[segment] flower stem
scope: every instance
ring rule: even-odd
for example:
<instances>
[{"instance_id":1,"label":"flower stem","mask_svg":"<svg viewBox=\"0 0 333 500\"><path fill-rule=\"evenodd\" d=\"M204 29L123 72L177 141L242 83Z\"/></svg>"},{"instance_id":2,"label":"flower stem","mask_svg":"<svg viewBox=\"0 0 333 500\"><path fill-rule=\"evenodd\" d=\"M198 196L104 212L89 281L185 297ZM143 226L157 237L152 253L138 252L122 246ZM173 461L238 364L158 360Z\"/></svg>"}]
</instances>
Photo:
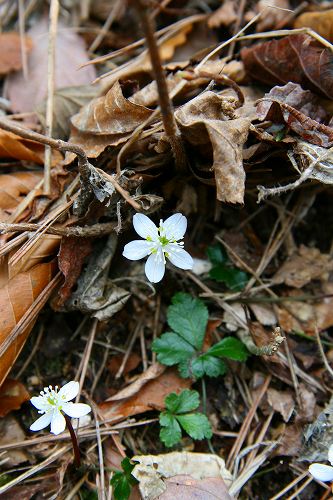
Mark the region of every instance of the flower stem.
<instances>
[{"instance_id":1,"label":"flower stem","mask_svg":"<svg viewBox=\"0 0 333 500\"><path fill-rule=\"evenodd\" d=\"M64 415L66 422L67 427L69 431L73 446L74 456L74 462L76 467L80 467L81 463L80 453L77 438L71 422L71 419L65 413Z\"/></svg>"}]
</instances>

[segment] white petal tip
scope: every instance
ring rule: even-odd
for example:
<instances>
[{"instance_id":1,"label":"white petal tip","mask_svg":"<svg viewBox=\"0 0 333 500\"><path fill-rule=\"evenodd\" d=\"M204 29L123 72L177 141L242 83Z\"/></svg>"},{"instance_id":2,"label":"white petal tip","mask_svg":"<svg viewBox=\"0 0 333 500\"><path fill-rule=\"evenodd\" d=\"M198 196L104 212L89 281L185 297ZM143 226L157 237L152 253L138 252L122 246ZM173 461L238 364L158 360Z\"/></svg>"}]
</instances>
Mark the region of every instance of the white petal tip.
<instances>
[{"instance_id":1,"label":"white petal tip","mask_svg":"<svg viewBox=\"0 0 333 500\"><path fill-rule=\"evenodd\" d=\"M312 476L316 479L325 482L333 481L333 467L327 465L316 463L309 465L309 471Z\"/></svg>"}]
</instances>

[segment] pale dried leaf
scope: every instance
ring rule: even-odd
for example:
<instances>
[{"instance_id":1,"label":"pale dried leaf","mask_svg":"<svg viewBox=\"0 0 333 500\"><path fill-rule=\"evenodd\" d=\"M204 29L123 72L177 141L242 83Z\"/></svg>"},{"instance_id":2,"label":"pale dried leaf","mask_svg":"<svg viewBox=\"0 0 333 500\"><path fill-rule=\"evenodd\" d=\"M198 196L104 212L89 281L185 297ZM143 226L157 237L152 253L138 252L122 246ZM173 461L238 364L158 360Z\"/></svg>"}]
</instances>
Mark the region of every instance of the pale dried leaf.
<instances>
[{"instance_id":1,"label":"pale dried leaf","mask_svg":"<svg viewBox=\"0 0 333 500\"><path fill-rule=\"evenodd\" d=\"M267 392L267 399L269 404L273 410L281 414L285 422L288 422L294 410L295 406L295 402L293 397L291 393L286 391L279 391L272 388L269 388Z\"/></svg>"},{"instance_id":2,"label":"pale dried leaf","mask_svg":"<svg viewBox=\"0 0 333 500\"><path fill-rule=\"evenodd\" d=\"M22 42L20 34L14 31L12 32L8 32L0 33L0 45L1 49L0 56L0 77L14 71L20 70L22 67ZM23 41L26 52L29 53L33 45L32 41L30 37L26 36Z\"/></svg>"},{"instance_id":3,"label":"pale dried leaf","mask_svg":"<svg viewBox=\"0 0 333 500\"><path fill-rule=\"evenodd\" d=\"M1 195L0 198L1 220L3 222L24 198L36 185L43 177L43 172L33 171L31 172L24 171L20 172L16 172L0 175L0 191Z\"/></svg>"},{"instance_id":4,"label":"pale dried leaf","mask_svg":"<svg viewBox=\"0 0 333 500\"><path fill-rule=\"evenodd\" d=\"M256 26L256 31L260 33L261 32L277 29L280 24L290 15L290 11L283 9L290 9L290 5L289 0L259 0L256 6L257 13L263 13Z\"/></svg>"},{"instance_id":5,"label":"pale dried leaf","mask_svg":"<svg viewBox=\"0 0 333 500\"><path fill-rule=\"evenodd\" d=\"M237 20L238 16L236 12L236 3L232 0L224 0L223 4L215 11L209 16L207 23L210 28L217 28L221 26L229 26Z\"/></svg>"},{"instance_id":6,"label":"pale dried leaf","mask_svg":"<svg viewBox=\"0 0 333 500\"><path fill-rule=\"evenodd\" d=\"M46 97L47 89L48 40L48 29L49 27L48 18L44 17L32 26L28 33L32 40L34 45L28 57L28 77L26 80L22 72L16 73L8 76L6 84L6 94L11 101L12 107L15 112L28 112L33 111L35 106L39 103ZM96 75L95 68L91 65L81 69L78 68L89 60L86 51L83 40L74 30L70 28L60 20L58 26L56 41L55 58L55 89L73 86L90 84Z\"/></svg>"}]
</instances>

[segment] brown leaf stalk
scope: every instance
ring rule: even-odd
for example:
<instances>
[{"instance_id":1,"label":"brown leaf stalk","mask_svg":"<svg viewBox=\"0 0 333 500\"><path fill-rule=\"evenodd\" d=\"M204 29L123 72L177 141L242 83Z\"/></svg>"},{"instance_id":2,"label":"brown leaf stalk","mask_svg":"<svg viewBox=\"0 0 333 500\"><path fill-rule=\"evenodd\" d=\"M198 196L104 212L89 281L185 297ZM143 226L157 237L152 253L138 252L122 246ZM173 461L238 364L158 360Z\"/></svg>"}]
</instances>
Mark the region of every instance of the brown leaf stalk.
<instances>
[{"instance_id":1,"label":"brown leaf stalk","mask_svg":"<svg viewBox=\"0 0 333 500\"><path fill-rule=\"evenodd\" d=\"M155 36L155 31L152 17L147 14L146 5L145 0L135 0L134 3L140 19L145 36L154 75L157 85L163 124L165 131L171 146L177 168L183 171L186 165L186 157L181 138L181 136L174 117L173 108L168 91L166 79L161 60Z\"/></svg>"}]
</instances>

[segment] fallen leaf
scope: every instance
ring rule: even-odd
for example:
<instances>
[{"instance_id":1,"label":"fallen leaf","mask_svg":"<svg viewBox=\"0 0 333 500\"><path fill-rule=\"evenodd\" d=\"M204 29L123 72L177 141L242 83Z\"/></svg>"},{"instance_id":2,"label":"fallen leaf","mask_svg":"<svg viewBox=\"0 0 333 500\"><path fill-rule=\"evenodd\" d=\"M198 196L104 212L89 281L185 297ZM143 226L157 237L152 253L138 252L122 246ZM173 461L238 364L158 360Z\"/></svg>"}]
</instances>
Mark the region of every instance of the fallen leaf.
<instances>
[{"instance_id":1,"label":"fallen leaf","mask_svg":"<svg viewBox=\"0 0 333 500\"><path fill-rule=\"evenodd\" d=\"M28 78L26 79L21 71L8 76L6 83L6 94L12 105L12 109L16 112L29 112L33 111L35 106L41 102L46 97L47 91L47 87L48 41L48 31L49 25L48 18L44 17L37 22L33 23L32 27L27 33L33 42L33 48L28 56ZM60 20L58 24L55 48L55 89L73 86L90 84L96 76L95 68L91 65L81 69L78 68L89 60L86 51L83 40L76 32Z\"/></svg>"},{"instance_id":2,"label":"fallen leaf","mask_svg":"<svg viewBox=\"0 0 333 500\"><path fill-rule=\"evenodd\" d=\"M37 184L43 177L43 172L33 171L23 171L21 172L16 172L0 175L0 191L1 195L0 199L1 221L5 222L8 217L17 206L25 197Z\"/></svg>"},{"instance_id":3,"label":"fallen leaf","mask_svg":"<svg viewBox=\"0 0 333 500\"><path fill-rule=\"evenodd\" d=\"M287 427L284 423L283 431L279 433L279 445L276 451L277 455L296 457L298 456L302 447L302 436L303 426L299 424L292 424Z\"/></svg>"},{"instance_id":4,"label":"fallen leaf","mask_svg":"<svg viewBox=\"0 0 333 500\"><path fill-rule=\"evenodd\" d=\"M24 402L30 399L30 396L24 385L19 381L7 378L0 388L0 417L3 417L11 411L19 409Z\"/></svg>"},{"instance_id":5,"label":"fallen leaf","mask_svg":"<svg viewBox=\"0 0 333 500\"><path fill-rule=\"evenodd\" d=\"M262 13L262 15L258 22L256 26L256 30L258 33L271 30L278 29L281 25L290 15L290 11L284 9L290 9L290 5L289 0L259 0L256 6L256 10L258 13Z\"/></svg>"},{"instance_id":6,"label":"fallen leaf","mask_svg":"<svg viewBox=\"0 0 333 500\"><path fill-rule=\"evenodd\" d=\"M126 388L99 405L99 411L102 418L112 422L119 421L131 416L150 411L164 408L164 398L171 392L179 393L184 389L189 388L191 384L190 380L180 378L176 370L169 369L164 372L165 367L153 365L147 371L152 368L149 374L149 378L143 374L142 377ZM164 371L157 376L156 373Z\"/></svg>"},{"instance_id":7,"label":"fallen leaf","mask_svg":"<svg viewBox=\"0 0 333 500\"><path fill-rule=\"evenodd\" d=\"M235 2L231 0L225 0L222 5L209 16L207 23L210 28L217 28L221 26L225 26L228 27L238 19L238 15L237 15Z\"/></svg>"},{"instance_id":8,"label":"fallen leaf","mask_svg":"<svg viewBox=\"0 0 333 500\"><path fill-rule=\"evenodd\" d=\"M321 11L315 12L305 12L296 18L294 24L295 29L306 27L310 28L329 41L333 43L333 8L328 10Z\"/></svg>"},{"instance_id":9,"label":"fallen leaf","mask_svg":"<svg viewBox=\"0 0 333 500\"><path fill-rule=\"evenodd\" d=\"M328 278L329 272L333 270L333 260L329 254L323 254L316 248L311 248L301 245L298 250L298 252L291 256L279 269L273 278L273 284L279 284L284 283L289 286L297 288L301 288L311 281L314 280L321 280L326 281Z\"/></svg>"},{"instance_id":10,"label":"fallen leaf","mask_svg":"<svg viewBox=\"0 0 333 500\"><path fill-rule=\"evenodd\" d=\"M39 164L44 164L44 155L45 147L39 143L30 140L24 139L11 132L0 129L0 158L8 158L33 162Z\"/></svg>"},{"instance_id":11,"label":"fallen leaf","mask_svg":"<svg viewBox=\"0 0 333 500\"><path fill-rule=\"evenodd\" d=\"M242 148L247 139L250 123L249 118L240 118L230 119L223 114L223 97L212 92L207 91L194 98L176 111L175 115L184 136L191 144L199 145L210 144L213 152L213 163L212 168L215 178L218 200L230 203L244 203L245 175L242 160Z\"/></svg>"},{"instance_id":12,"label":"fallen leaf","mask_svg":"<svg viewBox=\"0 0 333 500\"><path fill-rule=\"evenodd\" d=\"M281 414L285 422L289 421L293 412L295 408L295 402L293 397L291 393L286 391L276 390L270 387L267 392L267 399L268 403L273 410Z\"/></svg>"},{"instance_id":13,"label":"fallen leaf","mask_svg":"<svg viewBox=\"0 0 333 500\"><path fill-rule=\"evenodd\" d=\"M45 303L57 282L55 280L53 287L49 289L46 288L50 283L54 275L54 263L37 264L27 272L18 274L8 281L7 285L0 289L0 347L1 351L0 360L0 386L1 386L23 347L26 340L37 318L37 314L41 309ZM10 338L12 333L16 332L14 338ZM29 310L32 312L28 317L26 316Z\"/></svg>"},{"instance_id":14,"label":"fallen leaf","mask_svg":"<svg viewBox=\"0 0 333 500\"><path fill-rule=\"evenodd\" d=\"M58 262L59 268L65 277L65 280L58 293L57 307L61 307L70 296L72 289L80 275L85 260L92 250L92 242L90 238L64 237L61 240L60 248L58 256Z\"/></svg>"},{"instance_id":15,"label":"fallen leaf","mask_svg":"<svg viewBox=\"0 0 333 500\"><path fill-rule=\"evenodd\" d=\"M198 498L202 499L211 498L217 498L227 500L231 499L227 489L230 485L232 480L232 476L225 466L224 460L218 456L206 453L195 453L183 451L184 452L175 452L159 455L144 455L134 456L131 460L138 463L134 468L132 474L139 482L139 487L141 494L144 499L153 500L157 498L161 499L182 498L182 497L191 499ZM216 487L220 487L217 494Z\"/></svg>"},{"instance_id":16,"label":"fallen leaf","mask_svg":"<svg viewBox=\"0 0 333 500\"><path fill-rule=\"evenodd\" d=\"M141 358L137 353L132 352L128 357L123 370L123 375L125 375L129 373L135 369L140 364ZM113 356L112 356L111 360L108 365L107 367L110 372L112 375L116 375L122 363L124 358L124 354L117 354Z\"/></svg>"},{"instance_id":17,"label":"fallen leaf","mask_svg":"<svg viewBox=\"0 0 333 500\"><path fill-rule=\"evenodd\" d=\"M333 98L333 88L332 67L333 56L331 51L323 46L309 35L292 35L276 40L269 41L247 48L243 48L241 52L241 58L244 63L246 72L254 79L263 83L271 85L285 84L291 81L299 84L305 89L311 90L331 99Z\"/></svg>"},{"instance_id":18,"label":"fallen leaf","mask_svg":"<svg viewBox=\"0 0 333 500\"><path fill-rule=\"evenodd\" d=\"M0 77L14 71L20 70L22 67L22 42L24 43L24 47L27 54L31 51L33 44L31 38L27 36L25 36L23 41L20 34L14 31L10 32L6 32L0 33L0 44L1 48L0 59Z\"/></svg>"},{"instance_id":19,"label":"fallen leaf","mask_svg":"<svg viewBox=\"0 0 333 500\"><path fill-rule=\"evenodd\" d=\"M2 449L6 449L6 445L10 443L17 443L26 439L25 433L20 425L13 415L8 415L5 417L0 419L0 446ZM27 448L15 448L13 449L7 449L5 454L6 464L7 467L14 467L25 462L28 462L30 458L29 453Z\"/></svg>"}]
</instances>

